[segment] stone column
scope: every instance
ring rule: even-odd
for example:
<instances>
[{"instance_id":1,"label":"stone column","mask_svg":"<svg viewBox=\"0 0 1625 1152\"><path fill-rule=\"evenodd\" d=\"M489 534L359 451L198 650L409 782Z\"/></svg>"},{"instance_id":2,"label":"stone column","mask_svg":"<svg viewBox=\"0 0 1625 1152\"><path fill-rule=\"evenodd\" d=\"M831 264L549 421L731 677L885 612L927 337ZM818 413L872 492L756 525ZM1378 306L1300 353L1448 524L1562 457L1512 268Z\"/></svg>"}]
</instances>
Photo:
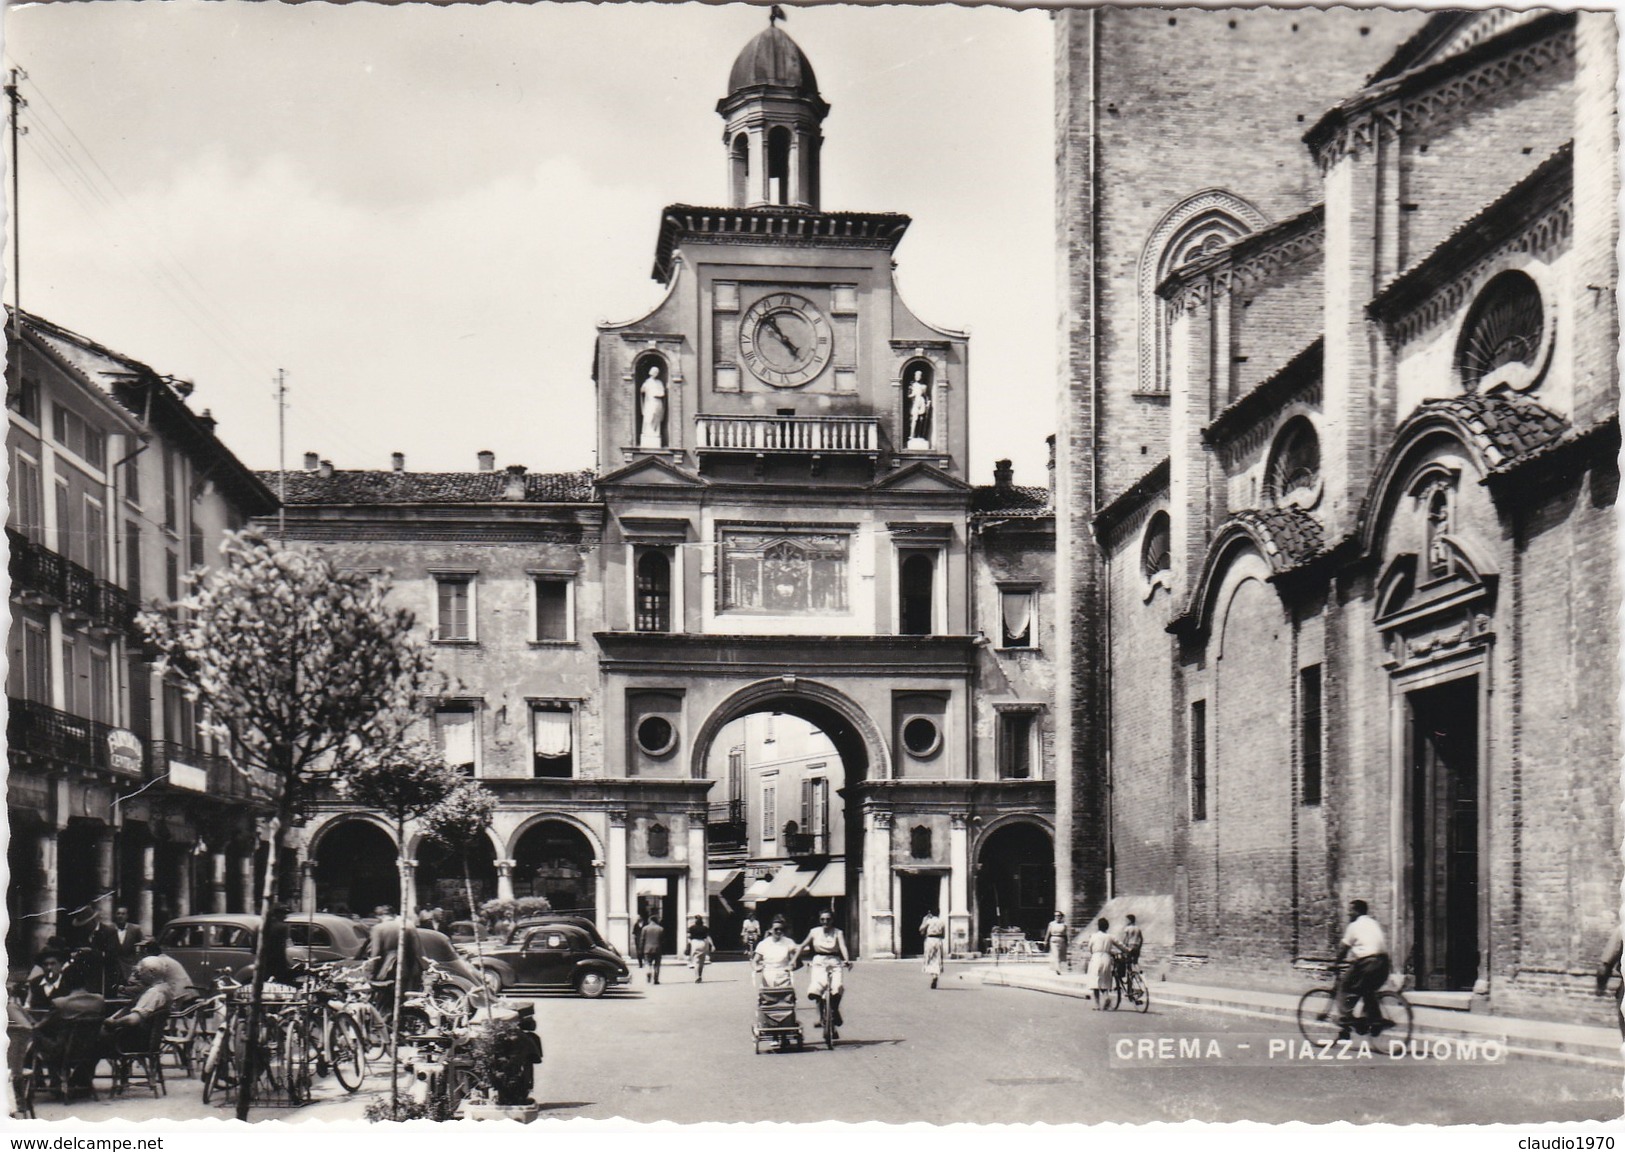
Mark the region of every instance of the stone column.
<instances>
[{"instance_id":1,"label":"stone column","mask_svg":"<svg viewBox=\"0 0 1625 1152\"><path fill-rule=\"evenodd\" d=\"M50 936L56 933L58 893L58 842L56 829L51 829L40 833L37 842L37 860L40 885L35 906L38 915L33 928L34 952L40 950Z\"/></svg>"},{"instance_id":2,"label":"stone column","mask_svg":"<svg viewBox=\"0 0 1625 1152\"><path fill-rule=\"evenodd\" d=\"M149 842L142 849L140 886L137 915L139 923L145 935L150 936L154 935L158 927L154 921L155 845Z\"/></svg>"},{"instance_id":3,"label":"stone column","mask_svg":"<svg viewBox=\"0 0 1625 1152\"><path fill-rule=\"evenodd\" d=\"M496 895L499 900L511 902L515 899L513 883L513 871L516 866L516 860L510 859L497 859L495 863L497 878L497 886Z\"/></svg>"},{"instance_id":4,"label":"stone column","mask_svg":"<svg viewBox=\"0 0 1625 1152\"><path fill-rule=\"evenodd\" d=\"M951 813L949 852L950 865L948 922L950 951L962 953L970 951L971 923L969 904L969 883L970 873L968 812Z\"/></svg>"},{"instance_id":5,"label":"stone column","mask_svg":"<svg viewBox=\"0 0 1625 1152\"><path fill-rule=\"evenodd\" d=\"M314 912L317 906L316 861L301 857L298 864L300 875L300 907L303 912Z\"/></svg>"},{"instance_id":6,"label":"stone column","mask_svg":"<svg viewBox=\"0 0 1625 1152\"><path fill-rule=\"evenodd\" d=\"M258 911L254 896L255 855L252 845L238 856L238 872L240 907L243 912L250 913Z\"/></svg>"},{"instance_id":7,"label":"stone column","mask_svg":"<svg viewBox=\"0 0 1625 1152\"><path fill-rule=\"evenodd\" d=\"M114 891L115 877L114 859L115 851L115 833L111 827L105 827L97 834L95 879L96 885L96 908L104 921L110 921L112 909L117 901L117 895Z\"/></svg>"},{"instance_id":8,"label":"stone column","mask_svg":"<svg viewBox=\"0 0 1625 1152\"><path fill-rule=\"evenodd\" d=\"M178 859L175 868L175 880L174 915L177 917L191 915L191 857L189 852L183 852Z\"/></svg>"},{"instance_id":9,"label":"stone column","mask_svg":"<svg viewBox=\"0 0 1625 1152\"><path fill-rule=\"evenodd\" d=\"M594 876L595 902L595 923L600 933L604 935L606 940L610 939L609 932L610 927L607 907L608 887L605 860L595 859L590 862Z\"/></svg>"},{"instance_id":10,"label":"stone column","mask_svg":"<svg viewBox=\"0 0 1625 1152\"><path fill-rule=\"evenodd\" d=\"M606 871L604 879L607 891L608 920L606 938L619 944L626 943L630 954L630 920L627 909L627 899L629 886L627 834L627 813L623 810L614 810L609 813Z\"/></svg>"},{"instance_id":11,"label":"stone column","mask_svg":"<svg viewBox=\"0 0 1625 1152\"><path fill-rule=\"evenodd\" d=\"M868 877L870 921L865 948L868 959L895 959L896 947L891 888L892 882L891 856L893 815L889 810L873 809L869 810L864 846L864 873Z\"/></svg>"},{"instance_id":12,"label":"stone column","mask_svg":"<svg viewBox=\"0 0 1625 1152\"><path fill-rule=\"evenodd\" d=\"M688 825L688 912L690 919L696 915L706 917L709 924L709 896L705 830L707 812L702 808L690 811L687 815ZM686 930L686 920L682 927Z\"/></svg>"},{"instance_id":13,"label":"stone column","mask_svg":"<svg viewBox=\"0 0 1625 1152\"><path fill-rule=\"evenodd\" d=\"M227 858L224 850L218 850L211 853L211 869L210 896L211 912L215 914L224 914L227 910L227 897L226 880Z\"/></svg>"},{"instance_id":14,"label":"stone column","mask_svg":"<svg viewBox=\"0 0 1625 1152\"><path fill-rule=\"evenodd\" d=\"M410 914L415 914L417 910L417 903L415 881L416 859L402 859L400 866L401 882L401 912L403 917Z\"/></svg>"}]
</instances>

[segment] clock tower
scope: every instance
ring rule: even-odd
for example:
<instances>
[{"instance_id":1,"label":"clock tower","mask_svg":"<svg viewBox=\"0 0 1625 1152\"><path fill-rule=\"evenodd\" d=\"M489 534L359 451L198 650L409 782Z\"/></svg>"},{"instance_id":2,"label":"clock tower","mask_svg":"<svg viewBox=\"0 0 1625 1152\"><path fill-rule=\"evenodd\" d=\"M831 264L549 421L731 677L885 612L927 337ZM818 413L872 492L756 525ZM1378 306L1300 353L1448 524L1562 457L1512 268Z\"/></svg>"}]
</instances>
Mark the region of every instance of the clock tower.
<instances>
[{"instance_id":1,"label":"clock tower","mask_svg":"<svg viewBox=\"0 0 1625 1152\"><path fill-rule=\"evenodd\" d=\"M895 289L893 257L911 221L901 213L826 211L820 187L825 104L809 59L774 19L740 51L719 104L728 193L719 207L674 203L661 213L652 274L667 294L646 317L599 327L595 360L604 533L604 722L630 776L657 788L716 774L723 730L748 715L796 715L828 738L838 754L826 770L839 805L828 837L799 830L824 809L805 799L793 816L751 814L753 843L780 846L749 867L804 869L869 955L889 955L906 941L900 924L925 904L941 909L960 933L968 926L969 816L974 806L972 694L977 656L969 575L971 487L965 479L967 338L914 317ZM640 883L659 884L661 860L629 864Z\"/></svg>"}]
</instances>

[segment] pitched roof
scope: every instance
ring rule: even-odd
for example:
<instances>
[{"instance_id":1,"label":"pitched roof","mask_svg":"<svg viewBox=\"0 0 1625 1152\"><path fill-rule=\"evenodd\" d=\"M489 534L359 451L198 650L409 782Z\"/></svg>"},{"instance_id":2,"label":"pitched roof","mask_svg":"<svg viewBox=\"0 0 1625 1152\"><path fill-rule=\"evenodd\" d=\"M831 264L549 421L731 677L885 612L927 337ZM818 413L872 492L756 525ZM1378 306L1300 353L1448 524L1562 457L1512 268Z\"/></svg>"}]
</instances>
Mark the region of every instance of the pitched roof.
<instances>
[{"instance_id":1,"label":"pitched roof","mask_svg":"<svg viewBox=\"0 0 1625 1152\"><path fill-rule=\"evenodd\" d=\"M1006 486L993 485L979 486L972 488L971 513L973 517L995 515L1001 518L1041 518L1055 514L1048 487L1013 485Z\"/></svg>"},{"instance_id":2,"label":"pitched roof","mask_svg":"<svg viewBox=\"0 0 1625 1152\"><path fill-rule=\"evenodd\" d=\"M286 476L286 505L387 505L503 502L508 476L505 471L473 472L335 471L325 477L320 471L289 471ZM595 474L591 469L573 472L525 474L525 503L589 503L593 501ZM260 478L274 491L279 480L276 471L259 472Z\"/></svg>"}]
</instances>

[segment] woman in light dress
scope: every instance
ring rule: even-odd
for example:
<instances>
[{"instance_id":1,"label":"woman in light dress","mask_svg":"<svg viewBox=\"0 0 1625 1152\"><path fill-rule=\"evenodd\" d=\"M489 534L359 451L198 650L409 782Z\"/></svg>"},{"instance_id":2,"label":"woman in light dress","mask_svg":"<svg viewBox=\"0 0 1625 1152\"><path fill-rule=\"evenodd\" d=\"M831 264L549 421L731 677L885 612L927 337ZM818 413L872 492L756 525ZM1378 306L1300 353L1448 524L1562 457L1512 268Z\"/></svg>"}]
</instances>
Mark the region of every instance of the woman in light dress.
<instances>
[{"instance_id":1,"label":"woman in light dress","mask_svg":"<svg viewBox=\"0 0 1625 1152\"><path fill-rule=\"evenodd\" d=\"M1092 991L1095 1010L1101 1010L1103 994L1109 992L1113 985L1113 957L1121 948L1109 934L1109 921L1102 917L1097 920L1097 928L1088 941L1089 962L1087 972L1087 985Z\"/></svg>"}]
</instances>

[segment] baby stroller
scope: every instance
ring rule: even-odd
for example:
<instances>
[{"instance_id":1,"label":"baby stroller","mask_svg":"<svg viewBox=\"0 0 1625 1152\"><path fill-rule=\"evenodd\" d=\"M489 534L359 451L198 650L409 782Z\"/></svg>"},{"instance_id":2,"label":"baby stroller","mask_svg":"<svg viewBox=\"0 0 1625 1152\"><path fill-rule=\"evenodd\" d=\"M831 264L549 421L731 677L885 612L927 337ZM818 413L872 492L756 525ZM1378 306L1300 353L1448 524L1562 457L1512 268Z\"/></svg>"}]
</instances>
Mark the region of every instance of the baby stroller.
<instances>
[{"instance_id":1,"label":"baby stroller","mask_svg":"<svg viewBox=\"0 0 1625 1152\"><path fill-rule=\"evenodd\" d=\"M755 974L756 1000L755 1015L752 1031L756 1055L760 1054L765 1043L778 1051L799 1050L804 1047L803 1033L797 1016L796 993L788 978L788 973L783 973L783 983L776 982L773 971Z\"/></svg>"}]
</instances>

